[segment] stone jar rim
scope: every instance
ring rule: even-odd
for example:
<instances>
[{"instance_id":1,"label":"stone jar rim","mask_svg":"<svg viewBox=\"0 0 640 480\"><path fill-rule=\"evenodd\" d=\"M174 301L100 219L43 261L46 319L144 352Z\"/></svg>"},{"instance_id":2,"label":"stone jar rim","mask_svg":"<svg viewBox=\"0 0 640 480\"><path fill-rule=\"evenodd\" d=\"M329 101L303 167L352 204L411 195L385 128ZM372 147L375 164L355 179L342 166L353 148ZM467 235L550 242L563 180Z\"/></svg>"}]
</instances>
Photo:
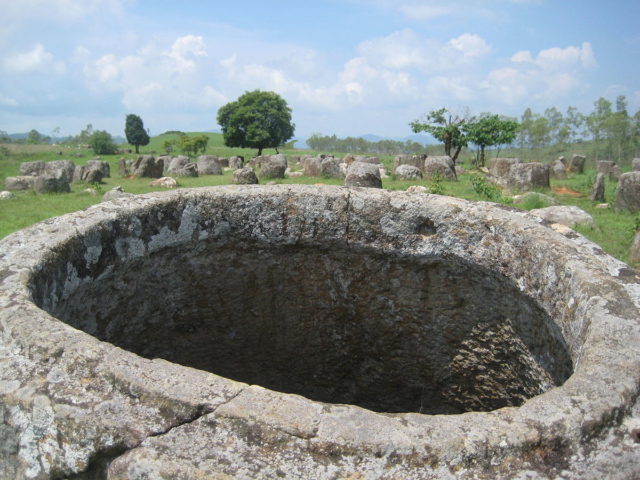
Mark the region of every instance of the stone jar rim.
<instances>
[{"instance_id":1,"label":"stone jar rim","mask_svg":"<svg viewBox=\"0 0 640 480\"><path fill-rule=\"evenodd\" d=\"M210 187L146 194L106 202L81 211L45 221L11 235L0 242L0 320L4 348L14 351L45 371L53 352L69 351L104 362L94 382L109 382L122 372L131 372L131 386L141 398L162 395L170 409L195 403L216 415L267 424L275 428L341 447L365 446L383 452L424 451L450 464L507 448L517 451L543 444L576 444L606 428L608 423L628 410L637 397L640 380L640 358L636 352L640 341L640 285L637 273L573 231L541 222L524 212L494 204L426 194L325 186L253 186ZM100 341L57 320L34 304L33 277L57 255L63 255L71 239L80 237L88 264L92 262L94 233L112 228L115 221L129 225L128 238L141 240L141 251L128 250L127 256L144 255L153 250L227 235L229 231L253 240L289 244L331 244L408 256L457 257L498 271L543 307L559 326L571 350L574 372L563 385L553 388L517 407L453 415L395 414L374 413L349 404L328 406L302 397L274 392L159 360L149 360ZM226 205L235 209L260 210L263 228L239 228L210 220L201 212ZM144 218L164 208L182 209L180 226L150 235L144 231ZM202 382L193 398L188 398L183 384L178 383L172 388L139 380L163 378L166 369L187 379L196 377ZM243 396L251 397L252 409L238 408L236 402ZM91 392L77 398L78 403L90 402ZM286 413L290 409L304 412L304 419ZM313 235L309 226L311 218L317 220ZM69 280L71 286L83 278ZM80 343L84 351L74 351Z\"/></svg>"}]
</instances>

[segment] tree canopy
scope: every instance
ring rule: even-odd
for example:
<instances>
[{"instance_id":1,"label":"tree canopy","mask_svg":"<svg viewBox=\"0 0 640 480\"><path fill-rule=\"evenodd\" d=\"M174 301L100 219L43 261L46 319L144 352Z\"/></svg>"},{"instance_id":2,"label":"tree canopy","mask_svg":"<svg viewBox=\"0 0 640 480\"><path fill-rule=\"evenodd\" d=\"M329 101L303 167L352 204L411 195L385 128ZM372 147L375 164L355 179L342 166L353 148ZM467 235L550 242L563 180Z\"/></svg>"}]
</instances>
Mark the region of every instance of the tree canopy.
<instances>
[{"instance_id":1,"label":"tree canopy","mask_svg":"<svg viewBox=\"0 0 640 480\"><path fill-rule=\"evenodd\" d=\"M468 115L460 115L449 113L445 107L440 109L431 111L427 114L424 121L415 120L410 125L414 133L427 132L444 144L445 154L451 157L454 163L455 163L463 147L466 147L468 142L463 126L468 123L473 122L473 118Z\"/></svg>"},{"instance_id":2,"label":"tree canopy","mask_svg":"<svg viewBox=\"0 0 640 480\"><path fill-rule=\"evenodd\" d=\"M480 166L484 166L485 160L485 148L488 146L497 146L512 143L516 137L520 123L512 119L495 114L483 114L476 121L466 124L464 127L468 140L479 147L478 156L475 162Z\"/></svg>"},{"instance_id":3,"label":"tree canopy","mask_svg":"<svg viewBox=\"0 0 640 480\"><path fill-rule=\"evenodd\" d=\"M267 92L256 90L242 94L236 101L228 103L219 109L217 115L217 122L222 128L225 145L229 147L258 148L258 155L261 155L264 148L277 148L282 145L293 136L295 126L291 120L291 110L284 99L274 92Z\"/></svg>"},{"instance_id":4,"label":"tree canopy","mask_svg":"<svg viewBox=\"0 0 640 480\"><path fill-rule=\"evenodd\" d=\"M113 141L112 137L108 132L99 130L96 131L89 137L88 142L95 154L113 154L117 152L117 146Z\"/></svg>"},{"instance_id":5,"label":"tree canopy","mask_svg":"<svg viewBox=\"0 0 640 480\"><path fill-rule=\"evenodd\" d=\"M133 114L129 114L126 116L125 131L127 142L135 147L136 154L139 153L139 146L144 146L149 144L150 140L149 136L144 127L142 119L137 115Z\"/></svg>"}]
</instances>

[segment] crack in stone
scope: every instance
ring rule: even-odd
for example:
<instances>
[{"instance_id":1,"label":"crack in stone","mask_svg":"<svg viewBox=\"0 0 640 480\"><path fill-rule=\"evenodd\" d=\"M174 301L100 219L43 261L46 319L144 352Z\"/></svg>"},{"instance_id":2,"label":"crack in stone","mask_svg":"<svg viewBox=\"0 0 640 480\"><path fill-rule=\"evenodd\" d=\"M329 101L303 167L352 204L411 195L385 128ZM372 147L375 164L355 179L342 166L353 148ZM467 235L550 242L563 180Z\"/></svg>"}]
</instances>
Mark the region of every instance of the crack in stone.
<instances>
[{"instance_id":1,"label":"crack in stone","mask_svg":"<svg viewBox=\"0 0 640 480\"><path fill-rule=\"evenodd\" d=\"M92 455L85 470L68 476L60 477L66 480L106 480L110 464L118 458L140 447L147 439L161 437L170 433L177 428L194 423L201 418L209 414L214 413L217 409L233 400L245 390L244 387L231 397L213 408L206 405L199 405L194 413L186 418L170 425L162 431L155 433L150 433L134 445L130 447L119 445L112 446L102 450L96 450Z\"/></svg>"}]
</instances>

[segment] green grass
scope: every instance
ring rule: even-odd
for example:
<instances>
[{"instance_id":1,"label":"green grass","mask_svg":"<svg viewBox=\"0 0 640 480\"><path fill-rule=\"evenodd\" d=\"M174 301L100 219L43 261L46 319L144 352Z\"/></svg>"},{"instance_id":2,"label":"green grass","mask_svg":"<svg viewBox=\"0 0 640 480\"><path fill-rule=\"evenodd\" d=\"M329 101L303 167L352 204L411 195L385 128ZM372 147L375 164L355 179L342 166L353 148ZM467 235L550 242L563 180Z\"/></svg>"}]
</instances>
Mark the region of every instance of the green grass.
<instances>
[{"instance_id":1,"label":"green grass","mask_svg":"<svg viewBox=\"0 0 640 480\"><path fill-rule=\"evenodd\" d=\"M14 192L17 198L0 202L0 238L44 219L85 208L100 201L103 193L119 184L128 192L138 194L165 189L149 186L150 179L121 178L118 173L117 165L119 157L136 158L135 154L100 156L110 163L112 177L104 180L96 197L82 192L92 186L81 183L71 184L72 192L68 194L37 195L32 192ZM577 206L591 214L596 222L594 228L576 227L578 231L602 247L604 251L623 261L628 261L628 252L640 219L640 215L626 212L615 212L611 209L598 209L588 196L595 177L593 169L584 174L575 175L566 180L552 180L552 189L562 187L576 193L580 196L559 193L552 190L542 192L557 199L560 204ZM80 166L96 156L90 150L74 147L6 144L10 151L8 155L0 148L0 182L4 183L5 177L18 175L20 164L24 161L70 159ZM473 172L459 175L458 182L441 181L442 194L471 200L487 200L486 192L473 190ZM243 155L248 160L257 153L255 149L234 149L223 146L222 134L210 133L192 133L208 135L210 140L206 153L219 156ZM222 185L233 183L231 171L219 176L204 176L193 178L178 178L179 188L185 188ZM310 184L343 185L343 180L305 177L295 177L272 181L278 184ZM383 188L393 190L405 190L412 185L433 186L431 180L416 181L398 180L391 177L383 180ZM161 135L152 139L149 145L140 148L140 154L163 154L163 142L177 135ZM605 191L606 200L610 205L614 204L616 182L607 181ZM286 155L312 155L318 153L306 150L279 150ZM391 173L394 156L377 155ZM533 200L517 207L527 210L541 207ZM430 147L430 155L441 154L441 147ZM511 197L504 196L498 201L511 205ZM264 149L263 154L267 155L275 153L275 149ZM338 158L345 155L340 152L323 152L335 154ZM537 152L557 157L556 152ZM508 156L513 152L504 151L499 155ZM469 165L469 159L463 155L461 159ZM133 148L123 144L122 149Z\"/></svg>"}]
</instances>

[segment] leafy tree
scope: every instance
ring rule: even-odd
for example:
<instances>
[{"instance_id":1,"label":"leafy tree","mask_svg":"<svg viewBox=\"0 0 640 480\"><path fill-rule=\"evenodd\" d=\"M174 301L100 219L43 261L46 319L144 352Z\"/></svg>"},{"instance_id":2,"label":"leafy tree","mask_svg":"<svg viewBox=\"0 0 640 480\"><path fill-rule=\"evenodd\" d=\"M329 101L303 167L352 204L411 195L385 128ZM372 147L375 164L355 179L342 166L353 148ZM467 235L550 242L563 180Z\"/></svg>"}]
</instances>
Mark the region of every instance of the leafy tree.
<instances>
[{"instance_id":1,"label":"leafy tree","mask_svg":"<svg viewBox=\"0 0 640 480\"><path fill-rule=\"evenodd\" d=\"M129 114L126 116L125 131L126 139L129 144L134 145L136 154L139 154L139 146L144 146L149 144L150 139L148 134L144 127L142 119L137 115L133 114Z\"/></svg>"},{"instance_id":2,"label":"leafy tree","mask_svg":"<svg viewBox=\"0 0 640 480\"><path fill-rule=\"evenodd\" d=\"M32 144L48 143L50 139L50 137L43 135L33 128L28 134L27 139L27 143Z\"/></svg>"},{"instance_id":3,"label":"leafy tree","mask_svg":"<svg viewBox=\"0 0 640 480\"><path fill-rule=\"evenodd\" d=\"M578 137L582 135L582 129L584 125L585 121L584 115L579 112L576 107L570 106L567 109L564 119L565 126L568 130L569 134L568 139L569 142L574 142Z\"/></svg>"},{"instance_id":4,"label":"leafy tree","mask_svg":"<svg viewBox=\"0 0 640 480\"><path fill-rule=\"evenodd\" d=\"M467 115L462 116L449 113L445 107L440 109L431 111L427 114L424 122L414 121L410 125L414 133L425 132L429 133L444 144L445 154L451 157L454 163L455 163L462 148L467 146L467 138L463 126L473 120Z\"/></svg>"},{"instance_id":5,"label":"leafy tree","mask_svg":"<svg viewBox=\"0 0 640 480\"><path fill-rule=\"evenodd\" d=\"M476 165L484 166L485 162L485 148L489 146L498 146L512 143L516 137L520 123L512 119L495 114L482 114L478 120L464 124L464 130L469 142L473 143L479 147L478 153L476 159Z\"/></svg>"},{"instance_id":6,"label":"leafy tree","mask_svg":"<svg viewBox=\"0 0 640 480\"><path fill-rule=\"evenodd\" d=\"M117 153L117 145L113 141L112 136L108 132L99 130L94 132L88 139L88 143L90 147L94 152L96 154L102 155L103 154L112 154Z\"/></svg>"},{"instance_id":7,"label":"leafy tree","mask_svg":"<svg viewBox=\"0 0 640 480\"><path fill-rule=\"evenodd\" d=\"M545 109L544 115L547 120L547 123L549 131L549 135L551 143L562 144L566 141L567 136L567 132L564 126L564 119L562 113L555 107Z\"/></svg>"},{"instance_id":8,"label":"leafy tree","mask_svg":"<svg viewBox=\"0 0 640 480\"><path fill-rule=\"evenodd\" d=\"M632 127L630 119L627 112L627 102L625 96L618 96L616 100L616 110L607 120L605 127L607 134L607 153L619 163L626 157L629 152L631 144L631 133Z\"/></svg>"},{"instance_id":9,"label":"leafy tree","mask_svg":"<svg viewBox=\"0 0 640 480\"><path fill-rule=\"evenodd\" d=\"M206 150L208 144L209 138L205 135L192 136L182 135L178 141L179 148L187 155L189 156L198 154L199 152L204 153Z\"/></svg>"},{"instance_id":10,"label":"leafy tree","mask_svg":"<svg viewBox=\"0 0 640 480\"><path fill-rule=\"evenodd\" d=\"M596 157L603 153L602 141L606 136L606 128L608 120L612 113L611 106L612 106L611 102L603 97L601 97L594 103L594 111L586 117L586 122L587 128L591 134L595 144L595 151Z\"/></svg>"},{"instance_id":11,"label":"leafy tree","mask_svg":"<svg viewBox=\"0 0 640 480\"><path fill-rule=\"evenodd\" d=\"M82 130L78 136L76 138L78 142L84 144L88 143L91 136L94 133L92 124L89 123L84 130Z\"/></svg>"},{"instance_id":12,"label":"leafy tree","mask_svg":"<svg viewBox=\"0 0 640 480\"><path fill-rule=\"evenodd\" d=\"M291 121L291 110L284 99L274 92L266 92L257 90L243 94L235 101L222 106L217 112L217 122L222 128L225 145L229 147L258 148L258 155L261 155L264 148L275 148L277 153L279 147L293 136L295 126Z\"/></svg>"}]
</instances>

